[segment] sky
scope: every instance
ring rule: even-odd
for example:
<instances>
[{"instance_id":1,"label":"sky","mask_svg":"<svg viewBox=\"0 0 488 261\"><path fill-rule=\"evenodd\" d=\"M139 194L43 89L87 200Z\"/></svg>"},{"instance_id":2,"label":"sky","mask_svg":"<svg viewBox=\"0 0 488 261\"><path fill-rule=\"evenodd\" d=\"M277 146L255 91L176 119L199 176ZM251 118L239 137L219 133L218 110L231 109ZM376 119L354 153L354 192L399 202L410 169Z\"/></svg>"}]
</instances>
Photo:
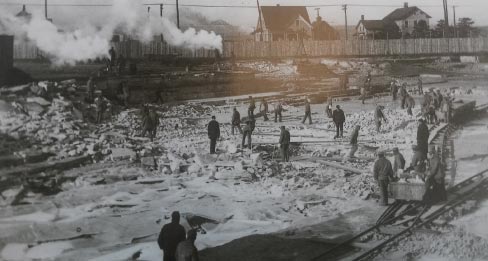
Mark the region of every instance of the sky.
<instances>
[{"instance_id":1,"label":"sky","mask_svg":"<svg viewBox=\"0 0 488 261\"><path fill-rule=\"evenodd\" d=\"M348 4L348 25L356 25L363 13L367 19L381 19L397 7L402 7L406 0L259 0L261 5L332 5L330 6L322 6L319 11L321 16L333 26L344 25L344 13L339 5ZM103 22L110 7L50 6L47 13L59 27L74 28L79 24L95 20ZM227 8L213 7L209 8L195 7L187 7L193 11L202 13L211 20L222 19L234 25L240 26L247 31L252 31L256 24L258 14L256 8ZM488 26L488 16L485 12L488 8L488 0L448 0L449 6L449 19L452 19L452 5L456 5L456 17L471 17L477 25ZM430 22L434 26L438 20L443 19L442 0L409 0L409 6L417 6L433 17ZM0 0L0 8L4 8L13 13L20 11L22 4L26 4L28 11L43 11L44 0ZM256 0L179 0L180 5L190 4L209 5L256 6ZM114 0L48 0L48 4L111 4ZM176 9L174 5L175 0L143 0L147 3L158 3L168 4L164 7L163 16L173 17ZM151 15L159 15L159 6L152 6L150 11ZM311 7L307 9L312 19L316 17L315 7ZM147 12L147 7L141 7L141 12ZM180 15L185 16L183 8Z\"/></svg>"}]
</instances>

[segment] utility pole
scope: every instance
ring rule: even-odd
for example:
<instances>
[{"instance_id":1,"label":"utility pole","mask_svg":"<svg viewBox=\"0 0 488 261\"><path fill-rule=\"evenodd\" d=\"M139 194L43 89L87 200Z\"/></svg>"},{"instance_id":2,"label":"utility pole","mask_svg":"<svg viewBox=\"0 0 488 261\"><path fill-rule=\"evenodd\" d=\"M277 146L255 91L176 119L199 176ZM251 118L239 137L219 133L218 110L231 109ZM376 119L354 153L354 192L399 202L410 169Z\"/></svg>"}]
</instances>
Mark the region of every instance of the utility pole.
<instances>
[{"instance_id":1,"label":"utility pole","mask_svg":"<svg viewBox=\"0 0 488 261\"><path fill-rule=\"evenodd\" d=\"M177 21L177 28L180 29L180 25L179 12L179 2L180 1L176 0L176 5Z\"/></svg>"},{"instance_id":2,"label":"utility pole","mask_svg":"<svg viewBox=\"0 0 488 261\"><path fill-rule=\"evenodd\" d=\"M320 15L319 10L320 12L320 8L315 8L315 9L317 12L317 17L321 16Z\"/></svg>"},{"instance_id":3,"label":"utility pole","mask_svg":"<svg viewBox=\"0 0 488 261\"><path fill-rule=\"evenodd\" d=\"M445 38L449 38L449 26L448 11L448 7L447 0L443 0L444 14L444 36Z\"/></svg>"},{"instance_id":4,"label":"utility pole","mask_svg":"<svg viewBox=\"0 0 488 261\"><path fill-rule=\"evenodd\" d=\"M453 18L454 32L454 36L457 37L458 37L458 32L456 22L456 6L453 5Z\"/></svg>"},{"instance_id":5,"label":"utility pole","mask_svg":"<svg viewBox=\"0 0 488 261\"><path fill-rule=\"evenodd\" d=\"M163 8L164 8L162 3L161 5L160 3L160 17L163 17Z\"/></svg>"},{"instance_id":6,"label":"utility pole","mask_svg":"<svg viewBox=\"0 0 488 261\"><path fill-rule=\"evenodd\" d=\"M45 19L48 20L48 13L47 4L47 0L45 0Z\"/></svg>"},{"instance_id":7,"label":"utility pole","mask_svg":"<svg viewBox=\"0 0 488 261\"><path fill-rule=\"evenodd\" d=\"M344 10L345 16L345 40L348 40L348 30L347 15L347 6L346 4L342 6L342 10Z\"/></svg>"}]
</instances>

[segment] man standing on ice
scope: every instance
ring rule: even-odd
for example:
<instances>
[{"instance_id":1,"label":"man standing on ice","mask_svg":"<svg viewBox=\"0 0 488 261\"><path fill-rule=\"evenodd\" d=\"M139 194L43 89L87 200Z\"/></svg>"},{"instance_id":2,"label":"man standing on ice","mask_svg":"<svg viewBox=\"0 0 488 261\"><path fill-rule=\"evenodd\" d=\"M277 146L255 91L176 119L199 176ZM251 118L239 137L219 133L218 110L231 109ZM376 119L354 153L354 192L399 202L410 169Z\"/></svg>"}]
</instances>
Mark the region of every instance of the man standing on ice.
<instances>
[{"instance_id":1,"label":"man standing on ice","mask_svg":"<svg viewBox=\"0 0 488 261\"><path fill-rule=\"evenodd\" d=\"M351 136L350 141L351 149L349 154L349 158L351 158L355 157L355 154L358 149L358 139L360 127L361 126L357 125L354 130Z\"/></svg>"},{"instance_id":2,"label":"man standing on ice","mask_svg":"<svg viewBox=\"0 0 488 261\"><path fill-rule=\"evenodd\" d=\"M382 150L378 154L378 158L374 165L374 178L378 185L379 186L381 199L380 204L382 206L388 206L388 188L389 180L393 178L393 171L391 163L387 158L386 160L385 154Z\"/></svg>"},{"instance_id":3,"label":"man standing on ice","mask_svg":"<svg viewBox=\"0 0 488 261\"><path fill-rule=\"evenodd\" d=\"M275 104L274 112L275 116L274 122L276 123L278 120L279 117L279 122L282 122L282 105L280 101L277 101Z\"/></svg>"},{"instance_id":4,"label":"man standing on ice","mask_svg":"<svg viewBox=\"0 0 488 261\"><path fill-rule=\"evenodd\" d=\"M216 120L215 116L212 116L212 120L209 122L208 127L208 136L210 140L210 154L215 154L216 141L220 136L220 131L219 124Z\"/></svg>"},{"instance_id":5,"label":"man standing on ice","mask_svg":"<svg viewBox=\"0 0 488 261\"><path fill-rule=\"evenodd\" d=\"M249 117L254 116L254 111L256 107L254 98L251 96L249 96L250 103L248 109L248 115Z\"/></svg>"},{"instance_id":6,"label":"man standing on ice","mask_svg":"<svg viewBox=\"0 0 488 261\"><path fill-rule=\"evenodd\" d=\"M179 224L180 222L180 214L178 211L174 211L171 216L172 218L171 222L163 226L159 235L158 240L158 244L160 248L164 253L163 261L176 261L175 255L177 246L181 242L185 240L185 236L186 232L183 226Z\"/></svg>"},{"instance_id":7,"label":"man standing on ice","mask_svg":"<svg viewBox=\"0 0 488 261\"><path fill-rule=\"evenodd\" d=\"M197 233L195 229L192 229L188 231L186 240L179 243L176 250L176 261L197 261L199 260L198 255L198 251L196 247L195 246L195 242L197 237Z\"/></svg>"},{"instance_id":8,"label":"man standing on ice","mask_svg":"<svg viewBox=\"0 0 488 261\"><path fill-rule=\"evenodd\" d=\"M260 108L259 106L260 111L263 115L264 119L264 121L268 121L269 120L267 115L268 111L268 104L265 98L263 97L261 101Z\"/></svg>"},{"instance_id":9,"label":"man standing on ice","mask_svg":"<svg viewBox=\"0 0 488 261\"><path fill-rule=\"evenodd\" d=\"M404 109L405 107L406 100L408 95L407 88L407 84L405 83L404 82L400 88L399 92L401 105L401 109Z\"/></svg>"},{"instance_id":10,"label":"man standing on ice","mask_svg":"<svg viewBox=\"0 0 488 261\"><path fill-rule=\"evenodd\" d=\"M382 110L384 106L378 105L375 110L374 119L375 117L376 131L379 133L381 129L381 127L382 121L387 122L387 121L384 115Z\"/></svg>"},{"instance_id":11,"label":"man standing on ice","mask_svg":"<svg viewBox=\"0 0 488 261\"><path fill-rule=\"evenodd\" d=\"M252 145L251 142L251 133L252 135L251 121L249 120L246 121L246 125L243 129L242 146L242 148L245 148L246 137L247 139L248 147L250 150Z\"/></svg>"},{"instance_id":12,"label":"man standing on ice","mask_svg":"<svg viewBox=\"0 0 488 261\"><path fill-rule=\"evenodd\" d=\"M334 110L333 115L333 120L336 126L336 136L333 138L335 139L340 137L341 139L343 136L343 127L345 120L345 116L344 112L340 107L339 105L336 105L336 110Z\"/></svg>"},{"instance_id":13,"label":"man standing on ice","mask_svg":"<svg viewBox=\"0 0 488 261\"><path fill-rule=\"evenodd\" d=\"M95 86L93 77L91 76L87 82L87 100L89 103L93 102L95 89Z\"/></svg>"},{"instance_id":14,"label":"man standing on ice","mask_svg":"<svg viewBox=\"0 0 488 261\"><path fill-rule=\"evenodd\" d=\"M305 106L305 113L304 117L302 121L302 124L304 124L308 117L309 123L310 124L312 124L311 114L311 110L310 101L309 99L306 99Z\"/></svg>"},{"instance_id":15,"label":"man standing on ice","mask_svg":"<svg viewBox=\"0 0 488 261\"><path fill-rule=\"evenodd\" d=\"M423 155L427 155L428 151L428 143L429 135L430 135L428 127L423 119L419 119L419 123L417 133L417 149L423 153Z\"/></svg>"},{"instance_id":16,"label":"man standing on ice","mask_svg":"<svg viewBox=\"0 0 488 261\"><path fill-rule=\"evenodd\" d=\"M233 112L231 124L232 124L231 130L231 134L234 135L234 129L237 128L242 135L242 130L240 125L241 123L240 113L239 113L235 107L234 106Z\"/></svg>"},{"instance_id":17,"label":"man standing on ice","mask_svg":"<svg viewBox=\"0 0 488 261\"><path fill-rule=\"evenodd\" d=\"M288 162L289 160L289 150L290 138L290 134L288 130L286 130L285 126L281 126L280 140L279 140L281 151L282 161L284 162Z\"/></svg>"},{"instance_id":18,"label":"man standing on ice","mask_svg":"<svg viewBox=\"0 0 488 261\"><path fill-rule=\"evenodd\" d=\"M393 147L394 162L393 167L393 171L396 176L398 175L398 171L401 170L402 170L402 172L405 167L405 161L404 156L400 153L398 148L396 146L394 149Z\"/></svg>"}]
</instances>

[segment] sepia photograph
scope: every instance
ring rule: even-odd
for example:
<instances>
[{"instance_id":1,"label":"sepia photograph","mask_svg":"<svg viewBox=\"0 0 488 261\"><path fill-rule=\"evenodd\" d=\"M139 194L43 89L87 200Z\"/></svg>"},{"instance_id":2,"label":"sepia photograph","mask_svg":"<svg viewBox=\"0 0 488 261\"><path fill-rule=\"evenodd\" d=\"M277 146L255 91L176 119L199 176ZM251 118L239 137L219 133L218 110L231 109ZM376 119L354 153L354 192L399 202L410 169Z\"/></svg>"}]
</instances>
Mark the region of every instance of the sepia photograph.
<instances>
[{"instance_id":1,"label":"sepia photograph","mask_svg":"<svg viewBox=\"0 0 488 261\"><path fill-rule=\"evenodd\" d=\"M0 261L367 261L488 261L488 0L0 0Z\"/></svg>"}]
</instances>

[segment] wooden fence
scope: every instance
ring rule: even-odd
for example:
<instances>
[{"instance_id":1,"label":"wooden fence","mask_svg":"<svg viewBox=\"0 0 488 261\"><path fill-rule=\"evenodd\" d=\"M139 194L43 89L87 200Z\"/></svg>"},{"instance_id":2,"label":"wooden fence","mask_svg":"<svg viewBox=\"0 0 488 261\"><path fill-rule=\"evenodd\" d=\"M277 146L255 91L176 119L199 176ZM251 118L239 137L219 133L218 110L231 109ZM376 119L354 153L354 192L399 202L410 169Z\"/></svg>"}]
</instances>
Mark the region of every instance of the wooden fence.
<instances>
[{"instance_id":1,"label":"wooden fence","mask_svg":"<svg viewBox=\"0 0 488 261\"><path fill-rule=\"evenodd\" d=\"M248 58L295 57L306 55L312 57L330 57L351 56L355 57L368 56L391 56L414 55L438 55L461 54L477 54L488 51L488 38L451 38L449 39L406 39L384 40L360 40L310 41L297 41L263 42L246 41L232 42L224 42L223 47L222 57ZM117 53L121 53L130 58L139 58L172 55L188 58L213 58L215 54L214 50L202 49L187 49L171 46L163 42L142 43L137 41L126 41L113 44ZM16 44L14 50L14 59L35 59L45 55L34 46L26 44Z\"/></svg>"}]
</instances>

